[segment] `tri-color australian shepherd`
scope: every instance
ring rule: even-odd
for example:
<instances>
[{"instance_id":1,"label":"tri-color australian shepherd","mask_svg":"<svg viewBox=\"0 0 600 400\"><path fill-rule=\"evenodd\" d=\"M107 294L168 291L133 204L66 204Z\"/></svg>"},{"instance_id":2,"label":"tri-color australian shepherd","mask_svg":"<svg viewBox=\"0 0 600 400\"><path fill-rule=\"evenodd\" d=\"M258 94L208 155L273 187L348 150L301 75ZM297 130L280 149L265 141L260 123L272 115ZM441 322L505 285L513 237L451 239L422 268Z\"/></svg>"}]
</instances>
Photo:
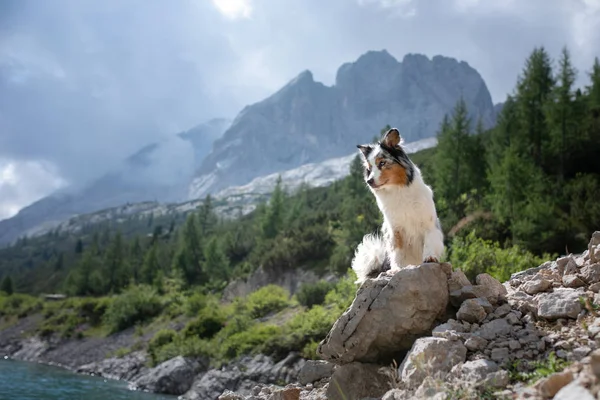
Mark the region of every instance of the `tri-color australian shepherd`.
<instances>
[{"instance_id":1,"label":"tri-color australian shepherd","mask_svg":"<svg viewBox=\"0 0 600 400\"><path fill-rule=\"evenodd\" d=\"M401 146L403 142L398 129L392 128L384 134L382 140L373 144L358 145L363 158L365 180L369 188L374 195L384 218L382 229L383 238L375 234L369 234L364 237L362 243L357 247L352 266L358 277L357 283L362 283L368 278L376 277L381 272L393 273L404 267L429 262L440 262L444 251L443 235L436 211L431 188L424 183L420 170L409 158Z\"/></svg>"}]
</instances>

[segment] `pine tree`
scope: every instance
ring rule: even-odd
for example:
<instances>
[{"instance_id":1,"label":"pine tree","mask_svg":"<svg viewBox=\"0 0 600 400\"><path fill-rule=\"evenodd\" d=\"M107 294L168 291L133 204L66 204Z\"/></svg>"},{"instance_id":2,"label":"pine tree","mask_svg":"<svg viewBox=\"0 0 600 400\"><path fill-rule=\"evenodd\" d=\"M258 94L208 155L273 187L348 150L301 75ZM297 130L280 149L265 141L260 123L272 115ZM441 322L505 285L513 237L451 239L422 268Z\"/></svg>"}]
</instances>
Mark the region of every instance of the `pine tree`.
<instances>
[{"instance_id":1,"label":"pine tree","mask_svg":"<svg viewBox=\"0 0 600 400\"><path fill-rule=\"evenodd\" d=\"M548 153L548 159L545 164L549 167L549 172L556 174L558 184L564 183L567 166L571 163L574 152L573 147L577 141L575 135L577 122L575 119L575 99L573 87L576 77L576 72L571 62L569 53L566 47L563 48L559 62L559 70L557 78L557 83L547 109L547 117L550 127L550 137ZM557 168L552 167L557 163Z\"/></svg>"},{"instance_id":2,"label":"pine tree","mask_svg":"<svg viewBox=\"0 0 600 400\"><path fill-rule=\"evenodd\" d=\"M142 267L141 273L141 277L143 282L149 284L153 284L157 275L158 275L161 268L158 255L158 246L156 242L154 242L147 251L144 260Z\"/></svg>"},{"instance_id":3,"label":"pine tree","mask_svg":"<svg viewBox=\"0 0 600 400\"><path fill-rule=\"evenodd\" d=\"M223 282L227 280L228 274L229 261L219 241L216 237L211 237L208 242L204 250L204 259L205 272L211 281L218 282Z\"/></svg>"},{"instance_id":4,"label":"pine tree","mask_svg":"<svg viewBox=\"0 0 600 400\"><path fill-rule=\"evenodd\" d=\"M75 286L73 290L77 295L85 295L94 293L96 291L101 292L105 289L100 287L93 288L91 280L92 273L97 270L98 263L95 255L93 249L89 249L84 251L77 267L75 277L73 280Z\"/></svg>"},{"instance_id":5,"label":"pine tree","mask_svg":"<svg viewBox=\"0 0 600 400\"><path fill-rule=\"evenodd\" d=\"M77 242L76 243L75 250L74 250L77 255L78 253L78 255L82 253L84 248L83 242L81 238L78 238Z\"/></svg>"},{"instance_id":6,"label":"pine tree","mask_svg":"<svg viewBox=\"0 0 600 400\"><path fill-rule=\"evenodd\" d=\"M207 195L202 204L198 207L197 217L200 235L203 237L211 234L214 228L217 223L217 217L214 212L214 207L212 202L212 198L209 193L209 195Z\"/></svg>"},{"instance_id":7,"label":"pine tree","mask_svg":"<svg viewBox=\"0 0 600 400\"><path fill-rule=\"evenodd\" d=\"M13 283L11 277L8 275L3 278L1 285L0 283L0 290L10 296L14 293L14 288Z\"/></svg>"},{"instance_id":8,"label":"pine tree","mask_svg":"<svg viewBox=\"0 0 600 400\"><path fill-rule=\"evenodd\" d=\"M282 187L282 181L281 176L278 176L275 187L265 214L262 224L262 228L263 238L267 239L271 239L276 237L283 227L284 215L284 211L285 193Z\"/></svg>"},{"instance_id":9,"label":"pine tree","mask_svg":"<svg viewBox=\"0 0 600 400\"><path fill-rule=\"evenodd\" d=\"M64 252L60 252L57 257L54 263L54 270L57 271L62 270L62 269L64 265Z\"/></svg>"},{"instance_id":10,"label":"pine tree","mask_svg":"<svg viewBox=\"0 0 600 400\"><path fill-rule=\"evenodd\" d=\"M469 162L470 153L473 146L470 136L470 121L464 99L460 98L455 107L450 121L447 116L443 119L438 136L438 142L434 158L435 167L434 174L435 191L440 203L447 207L442 207L441 213L445 213L452 224L464 216L464 212L460 196L468 192L472 185L471 179L475 175Z\"/></svg>"},{"instance_id":11,"label":"pine tree","mask_svg":"<svg viewBox=\"0 0 600 400\"><path fill-rule=\"evenodd\" d=\"M109 290L118 291L127 283L123 277L128 273L125 270L124 246L121 233L117 232L112 241L107 251L105 261L106 273L106 277Z\"/></svg>"},{"instance_id":12,"label":"pine tree","mask_svg":"<svg viewBox=\"0 0 600 400\"><path fill-rule=\"evenodd\" d=\"M531 156L536 166L543 167L543 150L549 140L546 118L544 111L545 106L553 91L554 83L550 59L544 47L534 49L526 63L525 68L519 80L515 99L518 108L521 132L524 140L518 142L523 146L523 152Z\"/></svg>"},{"instance_id":13,"label":"pine tree","mask_svg":"<svg viewBox=\"0 0 600 400\"><path fill-rule=\"evenodd\" d=\"M177 250L173 259L173 269L179 271L185 283L189 285L206 282L206 277L203 271L203 263L204 259L203 250L203 245L199 231L196 215L192 213L187 218L179 237L179 241Z\"/></svg>"},{"instance_id":14,"label":"pine tree","mask_svg":"<svg viewBox=\"0 0 600 400\"><path fill-rule=\"evenodd\" d=\"M131 247L130 255L129 259L129 263L131 267L131 276L134 283L140 283L140 273L143 262L143 252L141 244L138 236L136 236Z\"/></svg>"}]
</instances>

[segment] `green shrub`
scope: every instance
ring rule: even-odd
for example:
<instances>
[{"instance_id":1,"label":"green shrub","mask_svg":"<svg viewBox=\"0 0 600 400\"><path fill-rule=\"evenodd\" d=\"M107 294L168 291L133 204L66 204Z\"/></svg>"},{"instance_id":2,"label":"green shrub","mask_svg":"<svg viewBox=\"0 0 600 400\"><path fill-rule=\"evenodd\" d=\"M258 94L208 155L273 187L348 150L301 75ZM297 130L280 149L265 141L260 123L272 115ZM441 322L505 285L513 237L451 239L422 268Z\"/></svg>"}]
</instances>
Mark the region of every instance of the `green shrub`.
<instances>
[{"instance_id":1,"label":"green shrub","mask_svg":"<svg viewBox=\"0 0 600 400\"><path fill-rule=\"evenodd\" d=\"M225 318L219 310L214 308L207 308L202 310L197 318L189 322L183 330L182 333L184 337L195 337L209 339L219 332L224 326Z\"/></svg>"},{"instance_id":2,"label":"green shrub","mask_svg":"<svg viewBox=\"0 0 600 400\"><path fill-rule=\"evenodd\" d=\"M296 295L298 302L303 305L309 308L315 305L320 305L324 303L327 293L335 286L328 282L322 280L313 284L302 284L299 289Z\"/></svg>"},{"instance_id":3,"label":"green shrub","mask_svg":"<svg viewBox=\"0 0 600 400\"><path fill-rule=\"evenodd\" d=\"M317 350L319 343L320 342L315 341L311 341L306 344L302 350L301 354L303 358L313 360L318 360L319 358L317 355Z\"/></svg>"},{"instance_id":4,"label":"green shrub","mask_svg":"<svg viewBox=\"0 0 600 400\"><path fill-rule=\"evenodd\" d=\"M95 326L100 324L111 302L111 298L102 298L98 299L92 298L87 298L81 300L77 307L80 316L90 323L91 325Z\"/></svg>"},{"instance_id":5,"label":"green shrub","mask_svg":"<svg viewBox=\"0 0 600 400\"><path fill-rule=\"evenodd\" d=\"M351 305L355 297L357 289L357 285L354 283L357 278L353 270L349 270L346 276L339 280L331 290L327 294L325 297L325 304L334 306L338 309L344 310Z\"/></svg>"},{"instance_id":6,"label":"green shrub","mask_svg":"<svg viewBox=\"0 0 600 400\"><path fill-rule=\"evenodd\" d=\"M196 292L187 298L185 305L185 314L191 317L198 315L199 312L206 307L207 303L207 297L203 293Z\"/></svg>"},{"instance_id":7,"label":"green shrub","mask_svg":"<svg viewBox=\"0 0 600 400\"><path fill-rule=\"evenodd\" d=\"M7 316L18 316L16 317L21 318L41 310L42 308L42 303L39 299L29 295L15 293L9 296L0 295L0 316L6 315Z\"/></svg>"},{"instance_id":8,"label":"green shrub","mask_svg":"<svg viewBox=\"0 0 600 400\"><path fill-rule=\"evenodd\" d=\"M180 355L186 357L192 357L196 358L200 357L207 356L213 351L209 342L195 337L187 338L176 336L173 341L162 346L156 349L151 359L153 365L156 365Z\"/></svg>"},{"instance_id":9,"label":"green shrub","mask_svg":"<svg viewBox=\"0 0 600 400\"><path fill-rule=\"evenodd\" d=\"M265 344L264 349L266 353L271 355L276 359L281 359L287 355L290 351L301 351L312 342L316 342L322 340L330 330L334 322L340 315L342 311L338 309L329 310L321 306L315 306L309 310L296 315L283 326L279 335L273 337Z\"/></svg>"},{"instance_id":10,"label":"green shrub","mask_svg":"<svg viewBox=\"0 0 600 400\"><path fill-rule=\"evenodd\" d=\"M289 299L289 293L281 287L276 285L268 285L252 293L245 299L243 307L247 310L252 318L261 318L271 313L279 311L285 308L290 304Z\"/></svg>"},{"instance_id":11,"label":"green shrub","mask_svg":"<svg viewBox=\"0 0 600 400\"><path fill-rule=\"evenodd\" d=\"M454 267L462 269L469 278L474 279L479 273L487 273L499 280L501 282L508 280L512 274L530 268L535 267L541 264L545 261L556 257L555 255L545 254L540 258L516 245L503 249L498 243L482 239L476 236L475 230L464 237L455 237L452 243L450 261Z\"/></svg>"},{"instance_id":12,"label":"green shrub","mask_svg":"<svg viewBox=\"0 0 600 400\"><path fill-rule=\"evenodd\" d=\"M226 339L219 349L220 355L226 359L232 359L247 354L258 353L262 351L264 344L273 339L273 338L281 335L281 328L277 326L265 324L255 324L250 329L236 333Z\"/></svg>"},{"instance_id":13,"label":"green shrub","mask_svg":"<svg viewBox=\"0 0 600 400\"><path fill-rule=\"evenodd\" d=\"M137 322L143 322L158 315L162 311L163 305L160 298L153 287L145 285L140 285L131 287L115 298L109 305L103 318L111 333L117 332L132 326Z\"/></svg>"},{"instance_id":14,"label":"green shrub","mask_svg":"<svg viewBox=\"0 0 600 400\"><path fill-rule=\"evenodd\" d=\"M159 349L170 343L174 341L177 336L177 332L171 329L164 329L157 332L152 339L148 342L148 352L153 362L156 363L158 356Z\"/></svg>"}]
</instances>

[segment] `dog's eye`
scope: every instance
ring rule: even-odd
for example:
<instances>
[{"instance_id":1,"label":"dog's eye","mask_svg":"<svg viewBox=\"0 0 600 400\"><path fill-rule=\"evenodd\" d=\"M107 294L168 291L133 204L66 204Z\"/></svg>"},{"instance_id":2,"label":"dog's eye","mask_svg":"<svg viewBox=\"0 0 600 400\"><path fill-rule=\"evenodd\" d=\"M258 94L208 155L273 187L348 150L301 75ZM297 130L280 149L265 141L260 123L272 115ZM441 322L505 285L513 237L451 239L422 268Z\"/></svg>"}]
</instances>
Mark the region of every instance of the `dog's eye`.
<instances>
[{"instance_id":1,"label":"dog's eye","mask_svg":"<svg viewBox=\"0 0 600 400\"><path fill-rule=\"evenodd\" d=\"M386 162L385 161L381 161L378 163L378 167L381 168L384 166L385 166Z\"/></svg>"}]
</instances>

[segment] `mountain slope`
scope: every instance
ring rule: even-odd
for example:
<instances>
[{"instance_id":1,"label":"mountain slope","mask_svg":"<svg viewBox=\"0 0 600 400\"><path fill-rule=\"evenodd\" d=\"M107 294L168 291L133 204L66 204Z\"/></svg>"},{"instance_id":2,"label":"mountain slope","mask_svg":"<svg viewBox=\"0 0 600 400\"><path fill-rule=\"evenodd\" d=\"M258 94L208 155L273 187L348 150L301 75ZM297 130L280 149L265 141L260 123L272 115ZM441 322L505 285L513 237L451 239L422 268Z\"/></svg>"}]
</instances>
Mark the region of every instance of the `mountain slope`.
<instances>
[{"instance_id":1,"label":"mountain slope","mask_svg":"<svg viewBox=\"0 0 600 400\"><path fill-rule=\"evenodd\" d=\"M369 51L355 62L342 65L338 70L335 85L329 87L315 81L310 71L305 71L272 96L241 111L223 137L216 141L212 152L206 157L190 187L188 198L197 198L216 193L228 187L246 184L254 178L351 153L357 144L368 141L387 124L399 127L407 143L434 136L444 115L450 112L459 98L463 97L474 120L481 117L486 127L493 125L495 119L494 108L488 89L478 72L466 63L440 56L429 59L423 55L409 54L400 62L385 51Z\"/></svg>"},{"instance_id":2,"label":"mountain slope","mask_svg":"<svg viewBox=\"0 0 600 400\"><path fill-rule=\"evenodd\" d=\"M147 145L129 157L119 166L86 186L78 188L71 187L43 198L23 209L14 217L0 221L0 244L10 243L20 236L33 234L46 231L75 215L88 213L133 202L141 202L149 200L170 202L181 201L187 192L187 187L194 171L209 151L215 139L219 138L231 122L225 119L214 119L160 142Z\"/></svg>"}]
</instances>

